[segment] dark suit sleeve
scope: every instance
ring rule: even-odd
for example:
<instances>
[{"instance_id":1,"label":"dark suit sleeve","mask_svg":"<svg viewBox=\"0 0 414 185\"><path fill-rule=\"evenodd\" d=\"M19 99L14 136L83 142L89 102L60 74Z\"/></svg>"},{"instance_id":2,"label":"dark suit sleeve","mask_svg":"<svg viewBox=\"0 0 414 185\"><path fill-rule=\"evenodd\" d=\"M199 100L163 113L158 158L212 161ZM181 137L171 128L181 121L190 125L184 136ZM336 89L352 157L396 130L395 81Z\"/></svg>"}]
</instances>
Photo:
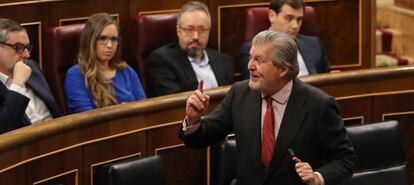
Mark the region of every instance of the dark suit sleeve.
<instances>
[{"instance_id":1,"label":"dark suit sleeve","mask_svg":"<svg viewBox=\"0 0 414 185\"><path fill-rule=\"evenodd\" d=\"M318 125L318 129L320 133L320 141L322 142L322 146L326 152L327 159L327 163L316 170L321 173L325 181L325 185L337 184L352 176L353 170L356 166L357 160L356 154L355 154L351 143L349 139L346 131L343 125L343 121L339 115L339 110L337 105L335 101L332 97L329 97L321 116L320 122Z\"/></svg>"},{"instance_id":2,"label":"dark suit sleeve","mask_svg":"<svg viewBox=\"0 0 414 185\"><path fill-rule=\"evenodd\" d=\"M242 79L249 79L250 74L248 70L248 65L250 54L249 54L251 47L251 43L249 42L247 42L243 44L241 48L240 55L241 74Z\"/></svg>"},{"instance_id":3,"label":"dark suit sleeve","mask_svg":"<svg viewBox=\"0 0 414 185\"><path fill-rule=\"evenodd\" d=\"M1 93L5 93L0 97L0 133L4 133L24 126L22 122L23 119L25 114L25 111L30 99L14 91L9 90L5 90L5 92L1 92Z\"/></svg>"},{"instance_id":4,"label":"dark suit sleeve","mask_svg":"<svg viewBox=\"0 0 414 185\"><path fill-rule=\"evenodd\" d=\"M231 109L232 105L232 101L234 90L233 86L220 104L210 113L201 120L201 126L193 133L188 135L184 135L182 128L179 131L179 136L184 142L188 147L195 148L202 148L219 142L223 140L229 133L233 131L232 118Z\"/></svg>"},{"instance_id":5,"label":"dark suit sleeve","mask_svg":"<svg viewBox=\"0 0 414 185\"><path fill-rule=\"evenodd\" d=\"M219 86L230 85L234 83L234 62L233 58L229 56L211 49L207 49L207 53L210 61L210 64L214 72L217 82Z\"/></svg>"},{"instance_id":6,"label":"dark suit sleeve","mask_svg":"<svg viewBox=\"0 0 414 185\"><path fill-rule=\"evenodd\" d=\"M234 83L234 63L235 63L232 57L225 55L224 54L225 58L224 60L226 64L226 65L222 67L225 68L226 74L226 78L227 76L225 83L222 85L230 85Z\"/></svg>"},{"instance_id":7,"label":"dark suit sleeve","mask_svg":"<svg viewBox=\"0 0 414 185\"><path fill-rule=\"evenodd\" d=\"M155 96L159 96L164 95L176 93L182 91L178 82L177 76L172 68L172 66L168 65L168 62L162 54L155 51L149 57L149 65L148 70L149 68L148 76L149 74L149 83L151 90L154 94Z\"/></svg>"},{"instance_id":8,"label":"dark suit sleeve","mask_svg":"<svg viewBox=\"0 0 414 185\"><path fill-rule=\"evenodd\" d=\"M324 47L321 41L319 40L321 39L317 39L318 43L320 47L322 57L321 58L322 61L320 63L321 67L320 65L317 69L319 69L318 73L326 73L330 72L330 63Z\"/></svg>"}]
</instances>

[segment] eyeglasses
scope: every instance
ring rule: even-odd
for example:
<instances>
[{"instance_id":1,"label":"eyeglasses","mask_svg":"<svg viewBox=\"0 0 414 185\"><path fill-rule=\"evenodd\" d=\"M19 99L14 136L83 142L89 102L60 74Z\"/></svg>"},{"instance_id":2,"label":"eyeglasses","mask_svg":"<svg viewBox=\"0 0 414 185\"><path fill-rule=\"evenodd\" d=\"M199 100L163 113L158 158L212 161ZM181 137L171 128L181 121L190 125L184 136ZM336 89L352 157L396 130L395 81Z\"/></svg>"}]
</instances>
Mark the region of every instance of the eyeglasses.
<instances>
[{"instance_id":1,"label":"eyeglasses","mask_svg":"<svg viewBox=\"0 0 414 185\"><path fill-rule=\"evenodd\" d=\"M110 42L115 45L119 44L119 43L121 39L121 37L119 36L111 36L99 35L97 38L97 43L99 44L103 44L105 45L109 43Z\"/></svg>"},{"instance_id":2,"label":"eyeglasses","mask_svg":"<svg viewBox=\"0 0 414 185\"><path fill-rule=\"evenodd\" d=\"M34 45L29 44L25 45L20 43L12 44L11 44L4 42L0 42L0 44L2 44L10 47L13 48L16 52L20 54L24 52L25 50L26 48L30 54L31 50L32 52L33 46Z\"/></svg>"},{"instance_id":3,"label":"eyeglasses","mask_svg":"<svg viewBox=\"0 0 414 185\"><path fill-rule=\"evenodd\" d=\"M198 34L202 35L206 35L209 32L210 28L205 28L201 27L195 28L193 27L185 28L180 25L178 27L183 30L185 34L189 35L193 35L197 30Z\"/></svg>"}]
</instances>

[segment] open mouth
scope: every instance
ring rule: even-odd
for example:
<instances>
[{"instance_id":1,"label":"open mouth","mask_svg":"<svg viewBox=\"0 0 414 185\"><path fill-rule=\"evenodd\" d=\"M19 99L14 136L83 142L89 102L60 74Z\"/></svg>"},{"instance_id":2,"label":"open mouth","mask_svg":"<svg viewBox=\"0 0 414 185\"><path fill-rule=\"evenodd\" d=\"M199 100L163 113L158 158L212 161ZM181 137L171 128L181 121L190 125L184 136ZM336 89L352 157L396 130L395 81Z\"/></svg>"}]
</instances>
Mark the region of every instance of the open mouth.
<instances>
[{"instance_id":1,"label":"open mouth","mask_svg":"<svg viewBox=\"0 0 414 185\"><path fill-rule=\"evenodd\" d=\"M259 75L255 74L256 73L251 73L250 76L251 79L255 79L259 78Z\"/></svg>"}]
</instances>

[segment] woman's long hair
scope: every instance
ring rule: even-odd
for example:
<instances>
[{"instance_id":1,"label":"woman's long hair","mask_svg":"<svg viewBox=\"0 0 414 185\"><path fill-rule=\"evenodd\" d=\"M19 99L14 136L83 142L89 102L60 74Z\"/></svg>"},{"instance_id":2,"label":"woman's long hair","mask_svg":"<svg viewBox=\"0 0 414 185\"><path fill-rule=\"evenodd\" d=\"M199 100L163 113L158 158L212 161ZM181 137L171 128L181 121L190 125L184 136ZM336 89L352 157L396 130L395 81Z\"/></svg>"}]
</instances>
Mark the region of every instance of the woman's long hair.
<instances>
[{"instance_id":1,"label":"woman's long hair","mask_svg":"<svg viewBox=\"0 0 414 185\"><path fill-rule=\"evenodd\" d=\"M118 24L109 14L105 13L99 13L91 15L86 23L81 35L79 54L78 55L78 60L80 68L85 77L85 83L86 87L90 90L94 98L94 102L97 108L112 105L117 103L116 99L114 96L114 91L112 81L113 80L105 78L101 71L99 70L98 66L98 60L96 54L97 38L106 26L113 24L118 28L118 34L120 30ZM118 44L116 52L113 58L109 62L109 67L117 69L122 69L127 66L126 62L121 60L121 55L120 44Z\"/></svg>"}]
</instances>

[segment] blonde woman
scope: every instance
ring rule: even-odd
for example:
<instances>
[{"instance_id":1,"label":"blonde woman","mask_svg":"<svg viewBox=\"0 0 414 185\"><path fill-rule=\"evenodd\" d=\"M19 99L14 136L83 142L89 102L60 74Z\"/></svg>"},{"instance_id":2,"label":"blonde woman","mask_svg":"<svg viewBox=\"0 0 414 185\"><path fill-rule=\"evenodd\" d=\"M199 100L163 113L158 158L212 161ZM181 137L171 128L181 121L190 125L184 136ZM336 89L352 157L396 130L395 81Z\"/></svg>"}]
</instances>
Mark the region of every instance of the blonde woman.
<instances>
[{"instance_id":1,"label":"blonde woman","mask_svg":"<svg viewBox=\"0 0 414 185\"><path fill-rule=\"evenodd\" d=\"M86 23L81 35L80 46L78 57L79 64L70 68L67 73L65 83L65 91L67 98L68 108L71 113L80 112L121 103L145 99L146 97L138 76L134 70L125 62L121 60L119 27L116 21L107 13L98 13L91 16Z\"/></svg>"}]
</instances>

